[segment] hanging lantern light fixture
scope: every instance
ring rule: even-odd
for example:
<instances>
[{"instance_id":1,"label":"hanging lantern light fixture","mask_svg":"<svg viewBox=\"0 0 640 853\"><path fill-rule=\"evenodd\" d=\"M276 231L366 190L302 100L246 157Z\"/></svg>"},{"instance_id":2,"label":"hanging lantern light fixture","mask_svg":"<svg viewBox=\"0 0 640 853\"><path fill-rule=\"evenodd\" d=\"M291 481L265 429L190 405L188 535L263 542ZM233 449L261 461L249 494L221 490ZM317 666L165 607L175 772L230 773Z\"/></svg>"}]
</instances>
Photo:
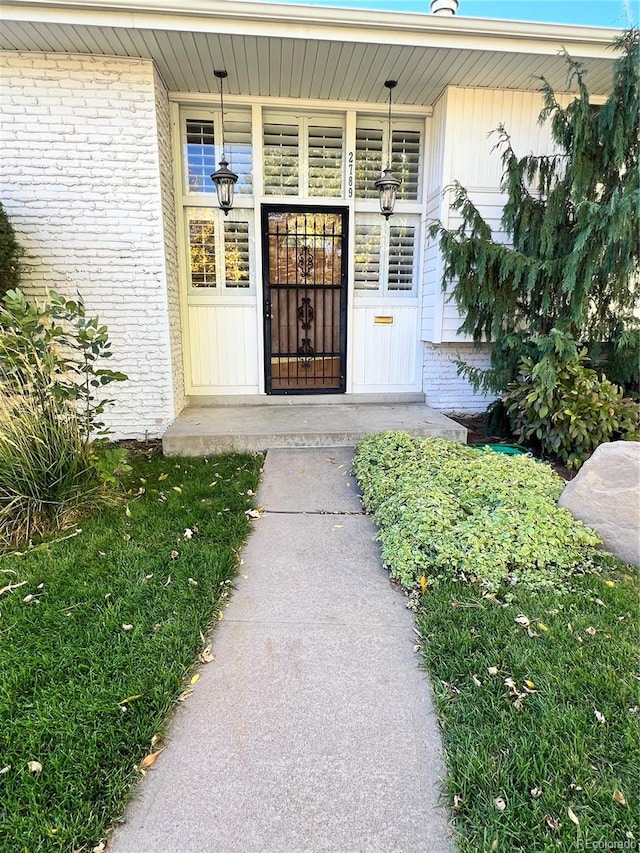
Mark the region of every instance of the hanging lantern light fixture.
<instances>
[{"instance_id":1,"label":"hanging lantern light fixture","mask_svg":"<svg viewBox=\"0 0 640 853\"><path fill-rule=\"evenodd\" d=\"M383 171L381 177L375 182L374 186L378 190L380 203L381 214L387 219L393 214L396 198L397 190L401 183L401 181L393 175L391 167L392 145L392 121L391 116L392 90L397 86L397 81L393 80L388 80L383 84L389 91L388 120L388 147L387 166Z\"/></svg>"},{"instance_id":2,"label":"hanging lantern light fixture","mask_svg":"<svg viewBox=\"0 0 640 853\"><path fill-rule=\"evenodd\" d=\"M219 163L219 167L210 177L216 187L219 207L223 210L226 217L233 204L234 186L238 179L238 175L228 168L228 163L225 157L224 150L224 113L223 90L223 80L228 76L226 70L216 70L213 75L220 80L221 131L221 143L222 155Z\"/></svg>"}]
</instances>

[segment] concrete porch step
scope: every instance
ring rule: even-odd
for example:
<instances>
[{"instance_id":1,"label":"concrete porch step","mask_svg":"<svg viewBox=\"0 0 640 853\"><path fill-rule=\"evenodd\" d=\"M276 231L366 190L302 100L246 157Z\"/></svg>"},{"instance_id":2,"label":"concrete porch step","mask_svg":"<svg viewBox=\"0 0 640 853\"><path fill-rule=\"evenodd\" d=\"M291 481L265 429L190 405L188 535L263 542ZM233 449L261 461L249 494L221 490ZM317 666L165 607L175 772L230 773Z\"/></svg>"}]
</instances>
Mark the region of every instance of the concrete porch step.
<instances>
[{"instance_id":1,"label":"concrete porch step","mask_svg":"<svg viewBox=\"0 0 640 853\"><path fill-rule=\"evenodd\" d=\"M375 432L394 430L404 431L417 436L431 436L466 442L466 429L448 417L422 403L301 404L292 402L288 405L226 405L214 407L187 407L163 435L163 453L168 456L198 456L226 452L259 452L274 448L297 447L322 447L353 446L365 435Z\"/></svg>"}]
</instances>

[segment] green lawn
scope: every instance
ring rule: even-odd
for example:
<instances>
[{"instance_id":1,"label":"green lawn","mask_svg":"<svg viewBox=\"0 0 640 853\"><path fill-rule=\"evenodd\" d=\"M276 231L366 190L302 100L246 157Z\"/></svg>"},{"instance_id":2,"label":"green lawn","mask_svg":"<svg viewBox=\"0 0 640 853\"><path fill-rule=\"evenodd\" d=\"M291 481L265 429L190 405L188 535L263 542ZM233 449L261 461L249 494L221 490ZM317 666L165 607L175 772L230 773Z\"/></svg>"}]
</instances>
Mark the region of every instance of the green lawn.
<instances>
[{"instance_id":1,"label":"green lawn","mask_svg":"<svg viewBox=\"0 0 640 853\"><path fill-rule=\"evenodd\" d=\"M360 443L354 465L367 507L378 525L383 556L393 576L406 587L416 615L425 669L430 673L442 728L448 774L446 792L461 853L533 853L598 849L638 849L640 790L637 573L585 542L575 547L581 534L554 504L564 485L549 469L530 460L483 452L436 440L417 440L398 433L368 437Z\"/></svg>"},{"instance_id":2,"label":"green lawn","mask_svg":"<svg viewBox=\"0 0 640 853\"><path fill-rule=\"evenodd\" d=\"M154 736L160 734L169 709L188 685L197 656L204 649L207 630L219 615L236 570L238 550L250 529L245 510L251 506L262 458L237 455L200 460L168 459L154 454L134 457L130 500L85 522L79 535L24 554L0 556L0 586L23 584L0 594L0 850L4 853L90 850L100 841L110 820L119 814L140 760L162 744ZM29 761L41 764L40 774L29 771Z\"/></svg>"}]
</instances>

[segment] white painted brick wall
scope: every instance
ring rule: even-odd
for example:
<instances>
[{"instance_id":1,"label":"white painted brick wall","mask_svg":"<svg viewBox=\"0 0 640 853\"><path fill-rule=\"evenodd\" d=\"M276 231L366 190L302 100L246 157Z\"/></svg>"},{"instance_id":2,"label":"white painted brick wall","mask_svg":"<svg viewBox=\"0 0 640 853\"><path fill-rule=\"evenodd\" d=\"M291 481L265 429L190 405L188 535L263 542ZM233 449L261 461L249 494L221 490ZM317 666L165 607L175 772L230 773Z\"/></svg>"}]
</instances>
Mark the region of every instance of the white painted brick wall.
<instances>
[{"instance_id":1,"label":"white painted brick wall","mask_svg":"<svg viewBox=\"0 0 640 853\"><path fill-rule=\"evenodd\" d=\"M29 256L23 286L28 292L40 295L50 287L72 295L79 291L89 308L109 327L114 353L109 365L128 374L129 380L106 388L117 401L107 417L116 437L159 436L175 416L167 297L167 268L175 267L175 254L165 253L165 230L174 227L162 199L154 69L150 61L7 52L0 54L2 125L0 129L0 197Z\"/></svg>"},{"instance_id":2,"label":"white painted brick wall","mask_svg":"<svg viewBox=\"0 0 640 853\"><path fill-rule=\"evenodd\" d=\"M472 344L461 343L455 344L450 343L438 344L424 343L423 388L427 404L448 414L467 414L484 412L494 397L475 393L465 378L457 375L456 360L461 359L477 367L488 367L490 359L490 346L484 346L477 351Z\"/></svg>"}]
</instances>

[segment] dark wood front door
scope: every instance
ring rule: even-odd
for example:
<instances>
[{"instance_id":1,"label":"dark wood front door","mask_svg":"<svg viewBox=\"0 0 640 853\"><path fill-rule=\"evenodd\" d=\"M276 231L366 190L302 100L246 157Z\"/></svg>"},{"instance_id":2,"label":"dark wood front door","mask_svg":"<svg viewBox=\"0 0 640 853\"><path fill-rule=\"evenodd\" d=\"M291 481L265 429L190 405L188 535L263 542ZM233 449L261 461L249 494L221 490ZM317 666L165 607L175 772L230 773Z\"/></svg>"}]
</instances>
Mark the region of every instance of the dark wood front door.
<instances>
[{"instance_id":1,"label":"dark wood front door","mask_svg":"<svg viewBox=\"0 0 640 853\"><path fill-rule=\"evenodd\" d=\"M265 205L262 210L266 392L276 394L324 393L344 393L346 386L347 213L345 208L318 208Z\"/></svg>"}]
</instances>

